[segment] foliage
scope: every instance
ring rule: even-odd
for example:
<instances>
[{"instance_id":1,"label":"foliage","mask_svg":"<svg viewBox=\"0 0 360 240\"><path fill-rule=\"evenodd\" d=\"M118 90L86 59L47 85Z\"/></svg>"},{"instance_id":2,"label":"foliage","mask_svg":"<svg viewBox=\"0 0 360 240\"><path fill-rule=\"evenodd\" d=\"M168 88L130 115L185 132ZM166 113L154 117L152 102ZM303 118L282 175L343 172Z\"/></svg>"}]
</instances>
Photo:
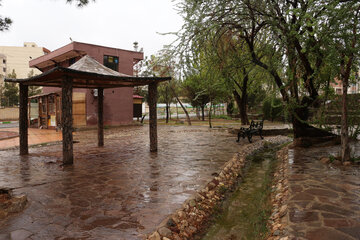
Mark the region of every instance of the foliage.
<instances>
[{"instance_id":1,"label":"foliage","mask_svg":"<svg viewBox=\"0 0 360 240\"><path fill-rule=\"evenodd\" d=\"M29 86L29 91L28 93L29 97L37 95L41 93L42 92L42 88L39 86ZM31 70L28 74L27 78L28 77L29 78L34 76L34 70Z\"/></svg>"},{"instance_id":2,"label":"foliage","mask_svg":"<svg viewBox=\"0 0 360 240\"><path fill-rule=\"evenodd\" d=\"M219 119L232 120L232 118L230 116L226 115L216 115L218 116L214 116L214 118Z\"/></svg>"},{"instance_id":3,"label":"foliage","mask_svg":"<svg viewBox=\"0 0 360 240\"><path fill-rule=\"evenodd\" d=\"M91 0L70 0L66 0L67 3L71 3L75 2L76 6L79 7L83 7L87 5ZM94 2L97 0L92 0Z\"/></svg>"},{"instance_id":4,"label":"foliage","mask_svg":"<svg viewBox=\"0 0 360 240\"><path fill-rule=\"evenodd\" d=\"M264 117L262 118L273 121L276 119L279 119L283 114L284 109L283 106L281 99L272 97L267 97L263 103L263 111Z\"/></svg>"},{"instance_id":5,"label":"foliage","mask_svg":"<svg viewBox=\"0 0 360 240\"><path fill-rule=\"evenodd\" d=\"M16 84L17 83L9 83L5 82L3 89L3 95L2 93L3 98L1 102L2 102L3 106L8 107L14 106L18 105L19 97L19 90ZM16 79L17 76L16 75L15 70L13 70L12 73L8 74L8 78Z\"/></svg>"},{"instance_id":6,"label":"foliage","mask_svg":"<svg viewBox=\"0 0 360 240\"><path fill-rule=\"evenodd\" d=\"M0 16L0 31L4 31L8 30L11 24L12 24L12 20L10 18L6 17L4 17ZM1 2L3 0L0 0L0 6L2 5Z\"/></svg>"},{"instance_id":7,"label":"foliage","mask_svg":"<svg viewBox=\"0 0 360 240\"><path fill-rule=\"evenodd\" d=\"M230 0L226 1L214 0L202 1L188 0L180 2L178 6L185 22L182 28L178 33L179 41L179 50L185 62L193 58L198 58L198 52L209 47L209 43L215 43L224 36L231 36L231 40L235 42L232 46L239 50L246 49L245 55L250 62L267 72L280 93L287 110L291 115L295 138L315 134L323 136L328 133L311 127L307 122L309 116L308 107L319 107L318 96L321 91L328 86L330 80L341 74L341 69L354 69L359 51L352 40L357 38L359 25L357 19L360 3L354 0L343 1L323 0L290 1L244 0ZM354 56L353 61L349 61L351 56Z\"/></svg>"},{"instance_id":8,"label":"foliage","mask_svg":"<svg viewBox=\"0 0 360 240\"><path fill-rule=\"evenodd\" d=\"M193 107L197 107L204 108L209 101L210 100L209 96L206 92L202 87L202 85L203 81L199 75L191 75L187 77L183 80L182 86L184 95L191 104Z\"/></svg>"}]
</instances>

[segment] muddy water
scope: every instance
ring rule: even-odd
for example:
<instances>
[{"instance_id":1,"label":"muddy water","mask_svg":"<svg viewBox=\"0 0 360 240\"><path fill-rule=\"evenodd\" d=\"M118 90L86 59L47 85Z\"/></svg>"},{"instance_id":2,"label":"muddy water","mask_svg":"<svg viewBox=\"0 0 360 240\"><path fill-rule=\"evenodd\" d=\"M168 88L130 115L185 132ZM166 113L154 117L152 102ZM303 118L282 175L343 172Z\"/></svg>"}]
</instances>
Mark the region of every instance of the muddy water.
<instances>
[{"instance_id":1,"label":"muddy water","mask_svg":"<svg viewBox=\"0 0 360 240\"><path fill-rule=\"evenodd\" d=\"M245 171L244 178L240 180L236 189L224 202L215 215L213 224L208 228L205 236L197 238L204 240L232 240L255 239L263 239L260 237L266 233L266 222L271 209L268 203L268 196L270 192L271 174L275 165L275 159L274 150L267 148L250 157L247 168Z\"/></svg>"},{"instance_id":2,"label":"muddy water","mask_svg":"<svg viewBox=\"0 0 360 240\"><path fill-rule=\"evenodd\" d=\"M17 194L25 193L29 200L28 207L20 214L11 217L0 223L0 239L16 238L21 239L63 239L67 238L96 239L141 239L145 234L149 233L169 214L178 208L196 190L202 187L213 178L212 174L216 171L238 151L242 144L249 144L246 140L236 144L234 136L222 131L211 131L205 127L169 126L158 126L159 153L149 153L149 143L148 126L106 129L105 134L105 147L97 148L97 131L78 132L74 139L81 142L74 145L75 162L73 166L63 168L56 162L61 160L62 145L30 148L30 155L21 157L16 150L0 151L0 187L12 187Z\"/></svg>"}]
</instances>

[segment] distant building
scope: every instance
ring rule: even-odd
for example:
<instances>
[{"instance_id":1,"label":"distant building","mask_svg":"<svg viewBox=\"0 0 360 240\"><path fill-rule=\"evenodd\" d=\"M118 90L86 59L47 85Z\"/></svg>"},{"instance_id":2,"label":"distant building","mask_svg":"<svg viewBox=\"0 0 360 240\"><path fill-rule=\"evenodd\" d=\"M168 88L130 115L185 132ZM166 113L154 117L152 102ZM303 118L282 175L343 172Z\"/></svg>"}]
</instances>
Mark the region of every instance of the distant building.
<instances>
[{"instance_id":1,"label":"distant building","mask_svg":"<svg viewBox=\"0 0 360 240\"><path fill-rule=\"evenodd\" d=\"M72 42L45 55L31 60L29 63L30 67L37 68L43 72L51 69L56 66L69 67L86 55L94 59L99 63L117 72L132 76L134 72L134 64L143 59L143 52L132 51L78 42ZM141 113L138 110L133 104L138 104L137 100L133 100L133 87L124 87L120 88L104 89L104 125L119 125L132 123L134 117L139 117ZM74 126L97 125L97 89L75 89L73 91L73 108ZM56 121L51 122L52 115L48 112L54 112L54 109L61 109L60 107L55 108L55 102L51 99L62 90L60 88L52 87L43 87L43 96L39 96L45 100L38 100L41 105L41 101L47 101L45 95L49 94L50 104L47 108L43 103L44 108L43 113L46 113L45 119L49 119L44 124L39 120L38 125L49 127L54 127ZM47 110L48 107L51 111Z\"/></svg>"},{"instance_id":2,"label":"distant building","mask_svg":"<svg viewBox=\"0 0 360 240\"><path fill-rule=\"evenodd\" d=\"M24 42L24 46L0 46L0 76L1 74L0 82L2 85L4 77L11 73L14 70L18 78L27 78L30 72L33 71L34 75L41 73L38 69L33 69L29 67L29 62L30 60L46 54L50 52L49 50L43 47L39 47L33 42Z\"/></svg>"},{"instance_id":3,"label":"distant building","mask_svg":"<svg viewBox=\"0 0 360 240\"><path fill-rule=\"evenodd\" d=\"M342 81L335 78L333 83L332 81L330 84L330 85L335 91L336 94L341 95L342 95L343 88L342 85ZM360 93L360 84L358 76L356 76L357 82L355 83L350 84L350 86L348 88L348 94L355 94Z\"/></svg>"}]
</instances>

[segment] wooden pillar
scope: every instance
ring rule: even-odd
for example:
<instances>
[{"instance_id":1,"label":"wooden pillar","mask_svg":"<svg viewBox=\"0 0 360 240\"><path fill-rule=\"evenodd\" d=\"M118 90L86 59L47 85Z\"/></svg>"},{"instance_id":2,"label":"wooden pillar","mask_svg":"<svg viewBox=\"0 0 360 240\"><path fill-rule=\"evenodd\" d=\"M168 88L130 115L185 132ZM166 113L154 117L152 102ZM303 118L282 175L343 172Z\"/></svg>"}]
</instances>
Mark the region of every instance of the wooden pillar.
<instances>
[{"instance_id":1,"label":"wooden pillar","mask_svg":"<svg viewBox=\"0 0 360 240\"><path fill-rule=\"evenodd\" d=\"M149 96L148 102L149 104L149 123L150 143L150 151L152 152L156 152L157 150L157 106L156 108L157 100L157 84L155 81L154 83L150 83L148 88Z\"/></svg>"},{"instance_id":2,"label":"wooden pillar","mask_svg":"<svg viewBox=\"0 0 360 240\"><path fill-rule=\"evenodd\" d=\"M42 127L41 126L41 107L42 103L40 103L41 99L41 97L37 97L38 105L38 128Z\"/></svg>"},{"instance_id":3,"label":"wooden pillar","mask_svg":"<svg viewBox=\"0 0 360 240\"><path fill-rule=\"evenodd\" d=\"M47 95L46 97L45 95L46 103L46 110L45 119L46 125L46 129L49 129L48 119L49 113L49 95Z\"/></svg>"},{"instance_id":4,"label":"wooden pillar","mask_svg":"<svg viewBox=\"0 0 360 240\"><path fill-rule=\"evenodd\" d=\"M98 146L104 146L104 129L103 112L103 100L104 98L103 91L104 93L103 88L98 88Z\"/></svg>"},{"instance_id":5,"label":"wooden pillar","mask_svg":"<svg viewBox=\"0 0 360 240\"><path fill-rule=\"evenodd\" d=\"M26 85L20 84L20 93L19 97L20 99L19 104L20 102L19 117L19 129L20 151L20 155L24 155L28 154L28 86Z\"/></svg>"},{"instance_id":6,"label":"wooden pillar","mask_svg":"<svg viewBox=\"0 0 360 240\"><path fill-rule=\"evenodd\" d=\"M72 116L72 79L68 77L64 77L62 80L62 128L63 150L63 164L72 164L73 162L73 138L72 131L73 133L72 121L73 123Z\"/></svg>"},{"instance_id":7,"label":"wooden pillar","mask_svg":"<svg viewBox=\"0 0 360 240\"><path fill-rule=\"evenodd\" d=\"M28 104L28 117L27 115L28 119L28 127L31 126L31 102L28 98L27 106Z\"/></svg>"}]
</instances>

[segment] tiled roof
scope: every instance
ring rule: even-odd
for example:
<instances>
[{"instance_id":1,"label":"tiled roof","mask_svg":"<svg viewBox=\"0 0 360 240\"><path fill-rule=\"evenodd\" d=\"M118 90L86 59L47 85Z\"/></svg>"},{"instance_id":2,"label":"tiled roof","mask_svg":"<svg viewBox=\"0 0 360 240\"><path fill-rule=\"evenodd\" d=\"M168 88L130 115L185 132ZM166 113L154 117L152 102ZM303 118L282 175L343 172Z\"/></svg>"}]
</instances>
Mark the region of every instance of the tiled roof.
<instances>
[{"instance_id":1,"label":"tiled roof","mask_svg":"<svg viewBox=\"0 0 360 240\"><path fill-rule=\"evenodd\" d=\"M101 64L91 57L87 55L86 55L70 66L69 69L70 69L87 72L100 74L104 75L115 76L131 76L121 73L117 72Z\"/></svg>"}]
</instances>

